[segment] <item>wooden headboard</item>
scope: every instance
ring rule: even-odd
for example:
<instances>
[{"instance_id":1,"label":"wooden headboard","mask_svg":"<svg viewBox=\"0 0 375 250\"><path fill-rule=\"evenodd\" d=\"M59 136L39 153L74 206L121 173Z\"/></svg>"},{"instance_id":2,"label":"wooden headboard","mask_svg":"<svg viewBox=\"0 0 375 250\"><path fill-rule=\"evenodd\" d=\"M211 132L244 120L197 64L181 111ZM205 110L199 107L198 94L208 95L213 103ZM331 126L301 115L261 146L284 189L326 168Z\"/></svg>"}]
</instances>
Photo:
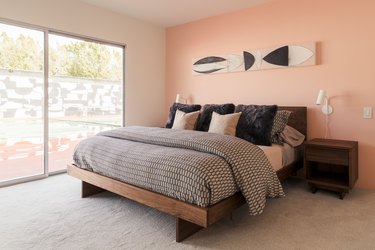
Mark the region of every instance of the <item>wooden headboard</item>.
<instances>
[{"instance_id":1,"label":"wooden headboard","mask_svg":"<svg viewBox=\"0 0 375 250\"><path fill-rule=\"evenodd\" d=\"M305 107L279 106L278 109L281 110L287 110L292 111L288 121L288 125L296 129L300 132L305 135L305 138L307 138L307 108Z\"/></svg>"}]
</instances>

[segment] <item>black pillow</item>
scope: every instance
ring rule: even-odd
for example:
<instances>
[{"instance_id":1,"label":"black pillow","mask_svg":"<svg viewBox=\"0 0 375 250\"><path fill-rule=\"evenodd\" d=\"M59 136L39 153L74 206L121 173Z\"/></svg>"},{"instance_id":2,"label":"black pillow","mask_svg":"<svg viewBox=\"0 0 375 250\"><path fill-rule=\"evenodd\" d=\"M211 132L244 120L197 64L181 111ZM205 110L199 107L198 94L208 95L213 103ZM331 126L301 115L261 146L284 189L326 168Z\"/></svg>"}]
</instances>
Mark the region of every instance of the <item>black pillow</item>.
<instances>
[{"instance_id":1,"label":"black pillow","mask_svg":"<svg viewBox=\"0 0 375 250\"><path fill-rule=\"evenodd\" d=\"M177 109L187 113L198 111L201 109L201 105L196 104L188 105L189 104L174 103L170 108L169 114L166 126L166 128L172 128L176 112Z\"/></svg>"},{"instance_id":2,"label":"black pillow","mask_svg":"<svg viewBox=\"0 0 375 250\"><path fill-rule=\"evenodd\" d=\"M208 131L209 129L210 124L212 116L212 113L215 112L221 115L229 114L234 113L235 107L235 105L231 103L226 103L228 104L221 104L223 105L215 104L207 104L203 106L203 109L199 118L197 125L196 130L203 131Z\"/></svg>"},{"instance_id":3,"label":"black pillow","mask_svg":"<svg viewBox=\"0 0 375 250\"><path fill-rule=\"evenodd\" d=\"M242 113L237 125L236 136L257 145L271 146L271 132L274 118L278 108L277 105L238 105L235 110L235 112L242 112Z\"/></svg>"}]
</instances>

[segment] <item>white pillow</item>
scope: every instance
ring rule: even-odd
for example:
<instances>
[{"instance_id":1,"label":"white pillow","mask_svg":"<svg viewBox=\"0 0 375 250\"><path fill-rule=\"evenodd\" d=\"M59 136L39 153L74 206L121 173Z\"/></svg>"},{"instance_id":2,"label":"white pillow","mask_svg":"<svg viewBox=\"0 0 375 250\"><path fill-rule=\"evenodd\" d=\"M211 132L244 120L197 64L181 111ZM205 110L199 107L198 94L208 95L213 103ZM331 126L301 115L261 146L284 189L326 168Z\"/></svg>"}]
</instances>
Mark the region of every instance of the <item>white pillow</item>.
<instances>
[{"instance_id":1,"label":"white pillow","mask_svg":"<svg viewBox=\"0 0 375 250\"><path fill-rule=\"evenodd\" d=\"M198 117L200 113L199 111L194 112L186 113L180 110L176 110L176 113L173 124L172 129L187 130L194 130Z\"/></svg>"},{"instance_id":2,"label":"white pillow","mask_svg":"<svg viewBox=\"0 0 375 250\"><path fill-rule=\"evenodd\" d=\"M221 115L215 112L213 112L208 132L221 134L226 135L230 135L235 136L236 134L236 130L237 124L241 115L241 112L231 114Z\"/></svg>"}]
</instances>

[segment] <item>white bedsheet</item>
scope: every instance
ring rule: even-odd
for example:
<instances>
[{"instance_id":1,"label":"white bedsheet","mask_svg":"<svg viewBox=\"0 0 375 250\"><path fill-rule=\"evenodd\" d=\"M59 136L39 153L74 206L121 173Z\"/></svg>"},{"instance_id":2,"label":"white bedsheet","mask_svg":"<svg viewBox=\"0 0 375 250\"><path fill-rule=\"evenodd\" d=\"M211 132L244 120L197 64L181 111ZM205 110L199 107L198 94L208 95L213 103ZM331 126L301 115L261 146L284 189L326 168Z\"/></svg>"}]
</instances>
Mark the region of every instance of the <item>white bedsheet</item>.
<instances>
[{"instance_id":1,"label":"white bedsheet","mask_svg":"<svg viewBox=\"0 0 375 250\"><path fill-rule=\"evenodd\" d=\"M272 166L275 171L279 170L283 167L288 165L297 160L300 159L301 155L301 149L300 147L294 148L289 145L285 142L284 145L272 144L272 146L257 146L259 147L264 151Z\"/></svg>"}]
</instances>

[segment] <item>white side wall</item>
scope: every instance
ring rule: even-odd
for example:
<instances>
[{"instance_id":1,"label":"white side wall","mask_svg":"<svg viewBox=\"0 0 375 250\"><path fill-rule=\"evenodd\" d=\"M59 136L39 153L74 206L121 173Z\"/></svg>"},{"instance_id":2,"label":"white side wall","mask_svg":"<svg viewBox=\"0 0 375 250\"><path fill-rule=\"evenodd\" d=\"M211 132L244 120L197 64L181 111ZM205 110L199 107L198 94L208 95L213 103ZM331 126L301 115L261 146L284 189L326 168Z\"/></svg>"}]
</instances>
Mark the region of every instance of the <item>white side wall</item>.
<instances>
[{"instance_id":1,"label":"white side wall","mask_svg":"<svg viewBox=\"0 0 375 250\"><path fill-rule=\"evenodd\" d=\"M14 20L67 32L116 42L126 44L125 87L126 96L125 100L126 104L126 125L136 125L159 126L165 123L165 49L165 29L122 15L74 0L2 0L0 8L0 17Z\"/></svg>"}]
</instances>

